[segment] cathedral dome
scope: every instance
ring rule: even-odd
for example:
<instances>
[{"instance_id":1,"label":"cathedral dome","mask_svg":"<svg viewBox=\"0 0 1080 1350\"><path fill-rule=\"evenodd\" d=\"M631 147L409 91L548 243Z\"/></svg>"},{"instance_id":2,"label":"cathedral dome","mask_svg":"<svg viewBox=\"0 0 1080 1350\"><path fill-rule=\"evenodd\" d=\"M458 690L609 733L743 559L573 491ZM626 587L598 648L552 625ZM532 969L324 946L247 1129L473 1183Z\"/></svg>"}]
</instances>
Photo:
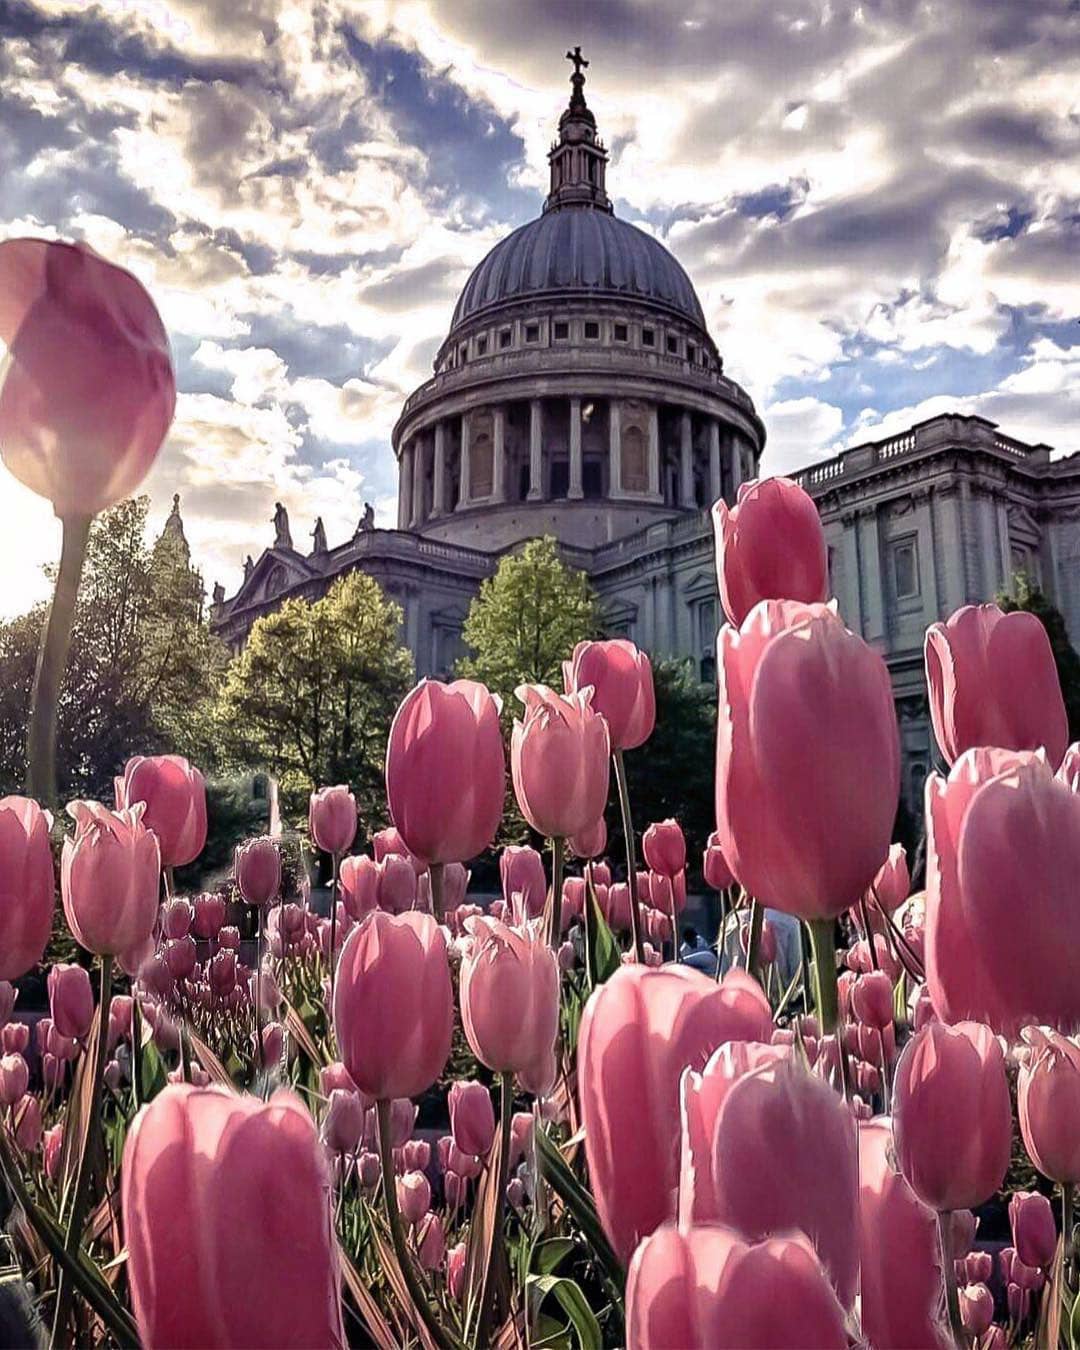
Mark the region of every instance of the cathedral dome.
<instances>
[{"instance_id":1,"label":"cathedral dome","mask_svg":"<svg viewBox=\"0 0 1080 1350\"><path fill-rule=\"evenodd\" d=\"M451 323L451 333L466 321L507 303L536 298L628 298L651 303L704 329L706 325L701 305L686 272L662 244L648 234L602 209L585 209L569 205L547 210L541 217L522 226L498 243L474 269L458 300Z\"/></svg>"}]
</instances>

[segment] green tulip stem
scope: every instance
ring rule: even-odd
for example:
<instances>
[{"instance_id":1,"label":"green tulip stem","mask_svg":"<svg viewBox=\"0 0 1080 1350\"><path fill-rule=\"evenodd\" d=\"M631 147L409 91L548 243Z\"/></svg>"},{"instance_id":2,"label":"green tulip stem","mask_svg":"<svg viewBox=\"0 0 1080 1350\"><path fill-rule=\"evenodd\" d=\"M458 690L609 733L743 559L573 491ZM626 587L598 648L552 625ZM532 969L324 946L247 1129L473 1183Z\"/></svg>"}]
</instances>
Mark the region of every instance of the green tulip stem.
<instances>
[{"instance_id":1,"label":"green tulip stem","mask_svg":"<svg viewBox=\"0 0 1080 1350\"><path fill-rule=\"evenodd\" d=\"M551 925L549 935L549 945L556 955L561 944L562 909L562 895L565 849L565 840L554 836L551 840L552 870L552 899L550 915Z\"/></svg>"},{"instance_id":2,"label":"green tulip stem","mask_svg":"<svg viewBox=\"0 0 1080 1350\"><path fill-rule=\"evenodd\" d=\"M612 752L619 800L626 853L627 881L629 896L632 941L631 948L635 962L641 964L644 960L641 930L640 910L637 893L637 871L635 841L623 752L620 748Z\"/></svg>"},{"instance_id":3,"label":"green tulip stem","mask_svg":"<svg viewBox=\"0 0 1080 1350\"><path fill-rule=\"evenodd\" d=\"M444 921L444 863L430 863L429 871L432 909L436 922L441 925Z\"/></svg>"},{"instance_id":4,"label":"green tulip stem","mask_svg":"<svg viewBox=\"0 0 1080 1350\"><path fill-rule=\"evenodd\" d=\"M728 907L728 889L725 888L719 892L719 919L716 944L716 969L715 976L717 983L722 980L725 949L725 942Z\"/></svg>"},{"instance_id":5,"label":"green tulip stem","mask_svg":"<svg viewBox=\"0 0 1080 1350\"><path fill-rule=\"evenodd\" d=\"M945 1296L948 1319L954 1343L958 1350L965 1350L969 1343L969 1338L963 1324L960 1311L955 1268L952 1252L951 1235L951 1211L938 1211L937 1219L941 1250Z\"/></svg>"},{"instance_id":6,"label":"green tulip stem","mask_svg":"<svg viewBox=\"0 0 1080 1350\"><path fill-rule=\"evenodd\" d=\"M1066 1287L1071 1290L1072 1285L1074 1249L1073 1236L1073 1216L1075 1192L1075 1182L1064 1182L1062 1186L1062 1234L1063 1252L1062 1265L1063 1277Z\"/></svg>"},{"instance_id":7,"label":"green tulip stem","mask_svg":"<svg viewBox=\"0 0 1080 1350\"><path fill-rule=\"evenodd\" d=\"M260 904L257 908L255 1005L254 1010L254 1028L260 1072L265 1076L265 1049L262 1036L261 1017L262 958L263 936L263 908Z\"/></svg>"},{"instance_id":8,"label":"green tulip stem","mask_svg":"<svg viewBox=\"0 0 1080 1350\"><path fill-rule=\"evenodd\" d=\"M748 941L745 961L747 973L760 981L760 966L759 955L764 919L764 906L755 898L751 900Z\"/></svg>"},{"instance_id":9,"label":"green tulip stem","mask_svg":"<svg viewBox=\"0 0 1080 1350\"><path fill-rule=\"evenodd\" d=\"M27 745L27 794L50 807L56 800L56 734L58 697L66 665L76 602L86 551L92 517L68 516L61 518L62 530L61 558L53 598L41 637L34 677Z\"/></svg>"},{"instance_id":10,"label":"green tulip stem","mask_svg":"<svg viewBox=\"0 0 1080 1350\"><path fill-rule=\"evenodd\" d=\"M391 1127L391 1100L380 1099L375 1103L378 1128L378 1150L380 1159L383 1197L393 1247L412 1303L436 1346L441 1350L452 1350L453 1344L439 1324L417 1272L407 1242L397 1201Z\"/></svg>"},{"instance_id":11,"label":"green tulip stem","mask_svg":"<svg viewBox=\"0 0 1080 1350\"><path fill-rule=\"evenodd\" d=\"M89 1199L90 1183L100 1128L100 1108L105 1065L107 1054L113 955L102 955L101 964L99 1013L87 1124L82 1150L79 1158L73 1199L64 1241L65 1252L73 1258L79 1247ZM67 1318L72 1291L72 1286L65 1269L61 1268L58 1282L51 1345L59 1345Z\"/></svg>"},{"instance_id":12,"label":"green tulip stem","mask_svg":"<svg viewBox=\"0 0 1080 1350\"><path fill-rule=\"evenodd\" d=\"M502 1222L508 1178L512 1123L513 1089L513 1073L504 1072L499 1075L500 1087L500 1118L499 1149L494 1182L496 1193L489 1244L484 1269L484 1278L476 1327L475 1347L480 1350L489 1345L488 1326L491 1317L496 1281L496 1268L502 1236Z\"/></svg>"},{"instance_id":13,"label":"green tulip stem","mask_svg":"<svg viewBox=\"0 0 1080 1350\"><path fill-rule=\"evenodd\" d=\"M337 929L338 883L340 856L336 851L332 853L330 935L329 968L329 988L330 994L327 1021L328 1028L332 1025L336 967L336 943Z\"/></svg>"}]
</instances>

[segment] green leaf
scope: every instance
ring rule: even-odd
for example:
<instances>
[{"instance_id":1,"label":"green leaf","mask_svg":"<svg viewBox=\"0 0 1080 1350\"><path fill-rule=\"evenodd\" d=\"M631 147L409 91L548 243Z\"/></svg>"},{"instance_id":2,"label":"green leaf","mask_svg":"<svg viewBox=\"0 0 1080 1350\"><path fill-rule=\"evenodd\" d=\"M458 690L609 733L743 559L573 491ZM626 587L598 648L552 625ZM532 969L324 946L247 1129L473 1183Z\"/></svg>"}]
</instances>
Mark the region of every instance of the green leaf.
<instances>
[{"instance_id":1,"label":"green leaf","mask_svg":"<svg viewBox=\"0 0 1080 1350\"><path fill-rule=\"evenodd\" d=\"M534 1273L540 1275L551 1275L576 1246L575 1242L569 1238L552 1238L537 1243L533 1249L531 1264Z\"/></svg>"},{"instance_id":2,"label":"green leaf","mask_svg":"<svg viewBox=\"0 0 1080 1350\"><path fill-rule=\"evenodd\" d=\"M586 872L587 879L585 915L587 964L590 986L592 990L607 980L621 967L621 956L618 944L600 909L591 876L591 869Z\"/></svg>"},{"instance_id":3,"label":"green leaf","mask_svg":"<svg viewBox=\"0 0 1080 1350\"><path fill-rule=\"evenodd\" d=\"M158 1050L151 1039L142 1045L139 1056L139 1067L140 1087L139 1100L143 1103L148 1102L164 1088L167 1082L167 1074L164 1063Z\"/></svg>"},{"instance_id":4,"label":"green leaf","mask_svg":"<svg viewBox=\"0 0 1080 1350\"><path fill-rule=\"evenodd\" d=\"M577 1343L581 1350L602 1350L602 1339L599 1325L580 1286L569 1278L552 1275L532 1275L527 1282L527 1290L532 1306L537 1308L551 1294L557 1299L569 1319L577 1338Z\"/></svg>"},{"instance_id":5,"label":"green leaf","mask_svg":"<svg viewBox=\"0 0 1080 1350\"><path fill-rule=\"evenodd\" d=\"M617 1288L621 1290L624 1282L624 1272L603 1231L592 1197L576 1178L557 1147L543 1130L536 1130L534 1136L542 1173L581 1230L597 1259L605 1268Z\"/></svg>"}]
</instances>

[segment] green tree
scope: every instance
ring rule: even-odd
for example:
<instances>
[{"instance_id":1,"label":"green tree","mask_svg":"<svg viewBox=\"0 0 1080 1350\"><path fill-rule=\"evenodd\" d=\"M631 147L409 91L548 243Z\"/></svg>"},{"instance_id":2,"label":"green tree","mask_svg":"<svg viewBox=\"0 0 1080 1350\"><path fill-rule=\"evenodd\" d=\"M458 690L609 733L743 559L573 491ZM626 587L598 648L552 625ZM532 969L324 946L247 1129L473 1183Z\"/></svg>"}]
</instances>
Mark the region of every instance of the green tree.
<instances>
[{"instance_id":1,"label":"green tree","mask_svg":"<svg viewBox=\"0 0 1080 1350\"><path fill-rule=\"evenodd\" d=\"M1062 614L1024 572L1020 572L1014 579L1015 595L998 595L997 602L1005 612L1022 610L1032 613L1042 622L1047 632L1057 668L1068 720L1070 742L1080 739L1080 656L1070 640Z\"/></svg>"},{"instance_id":2,"label":"green tree","mask_svg":"<svg viewBox=\"0 0 1080 1350\"><path fill-rule=\"evenodd\" d=\"M506 720L520 709L513 692L521 683L541 683L562 690L561 663L571 655L576 642L598 636L599 622L595 593L585 573L562 562L553 536L528 541L520 551L503 557L494 575L483 582L478 595L472 602L463 629L463 639L473 652L458 663L458 674L481 681L502 698Z\"/></svg>"},{"instance_id":3,"label":"green tree","mask_svg":"<svg viewBox=\"0 0 1080 1350\"><path fill-rule=\"evenodd\" d=\"M399 640L401 609L385 599L376 581L358 570L338 580L319 601L292 599L254 624L244 649L229 665L215 719L226 762L234 768L269 771L279 778L286 807L300 811L314 786L347 782L354 790L363 824L369 827L385 820L383 770L387 734L395 710L414 678L411 655Z\"/></svg>"},{"instance_id":4,"label":"green tree","mask_svg":"<svg viewBox=\"0 0 1080 1350\"><path fill-rule=\"evenodd\" d=\"M192 566L178 511L173 513L160 539L152 546L146 541L147 498L141 497L118 504L94 520L73 625L71 649L58 706L58 782L62 796L111 796L112 779L132 753L182 753L207 768L213 745L206 718L227 657L226 649L210 634L205 616L202 576ZM20 790L25 777L25 738L36 653L47 607L43 604L0 627L0 777L6 790Z\"/></svg>"}]
</instances>

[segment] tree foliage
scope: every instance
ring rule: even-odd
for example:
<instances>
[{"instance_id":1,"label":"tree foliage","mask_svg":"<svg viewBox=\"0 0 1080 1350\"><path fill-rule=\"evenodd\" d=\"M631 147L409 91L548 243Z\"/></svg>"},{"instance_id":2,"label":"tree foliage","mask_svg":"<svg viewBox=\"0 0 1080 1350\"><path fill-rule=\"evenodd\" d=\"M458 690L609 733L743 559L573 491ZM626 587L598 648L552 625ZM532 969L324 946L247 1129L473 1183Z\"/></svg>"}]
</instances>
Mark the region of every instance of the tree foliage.
<instances>
[{"instance_id":1,"label":"tree foliage","mask_svg":"<svg viewBox=\"0 0 1080 1350\"><path fill-rule=\"evenodd\" d=\"M401 610L386 599L373 579L358 570L336 581L324 597L314 602L295 598L255 622L243 651L230 663L215 718L226 764L239 769L268 771L279 777L287 807L300 810L312 788L322 784L347 783L353 788L364 825L380 824L384 817L383 767L387 734L395 709L413 681L412 656L399 640Z\"/></svg>"},{"instance_id":2,"label":"tree foliage","mask_svg":"<svg viewBox=\"0 0 1080 1350\"><path fill-rule=\"evenodd\" d=\"M152 546L146 540L147 497L124 501L97 517L91 530L73 624L71 650L58 704L58 780L62 796L111 796L112 779L130 755L174 751L205 765L212 749L206 716L228 652L210 633L205 619L202 577L192 566L181 528L167 528ZM0 627L0 778L6 791L20 790L25 776L25 739L36 654L48 605L42 604Z\"/></svg>"},{"instance_id":3,"label":"tree foliage","mask_svg":"<svg viewBox=\"0 0 1080 1350\"><path fill-rule=\"evenodd\" d=\"M1062 614L1026 574L1021 572L1015 577L1015 596L999 595L998 600L999 607L1006 612L1022 610L1032 613L1043 623L1048 635L1060 682L1068 720L1070 742L1080 739L1080 656L1070 640Z\"/></svg>"},{"instance_id":4,"label":"tree foliage","mask_svg":"<svg viewBox=\"0 0 1080 1350\"><path fill-rule=\"evenodd\" d=\"M521 683L542 683L562 690L561 663L570 656L577 641L598 636L599 622L595 593L585 573L562 562L553 536L528 541L520 551L503 557L493 577L483 580L478 596L472 601L463 629L464 640L473 653L459 662L458 673L481 682L503 699L505 717L520 709L513 692Z\"/></svg>"}]
</instances>

